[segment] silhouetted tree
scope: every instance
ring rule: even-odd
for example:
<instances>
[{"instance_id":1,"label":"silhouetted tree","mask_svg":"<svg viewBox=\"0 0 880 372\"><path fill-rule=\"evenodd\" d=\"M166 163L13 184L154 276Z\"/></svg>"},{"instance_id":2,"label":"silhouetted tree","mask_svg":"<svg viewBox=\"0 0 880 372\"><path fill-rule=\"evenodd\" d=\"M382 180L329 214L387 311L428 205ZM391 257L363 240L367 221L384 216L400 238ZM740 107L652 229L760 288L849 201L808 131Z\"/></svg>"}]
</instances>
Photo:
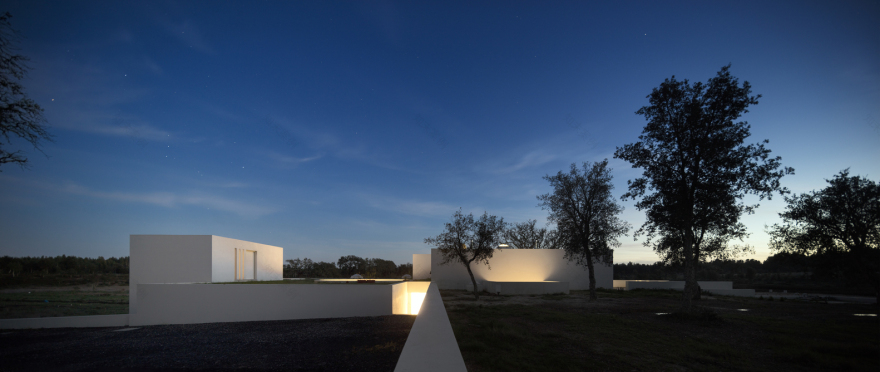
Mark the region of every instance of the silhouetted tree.
<instances>
[{"instance_id":1,"label":"silhouetted tree","mask_svg":"<svg viewBox=\"0 0 880 372\"><path fill-rule=\"evenodd\" d=\"M572 164L569 173L559 172L554 176L545 176L553 188L554 192L538 196L542 208L550 211L549 220L557 224L557 229L564 238L561 248L565 250L565 257L569 260L574 260L578 265L585 266L589 272L590 290L590 302L596 299L594 263L613 264L613 247L619 246L618 237L625 235L629 228L628 224L616 216L624 209L614 201L611 191L613 187L611 173L606 159L601 162L593 163L584 162L582 170L577 169L576 164Z\"/></svg>"},{"instance_id":2,"label":"silhouetted tree","mask_svg":"<svg viewBox=\"0 0 880 372\"><path fill-rule=\"evenodd\" d=\"M742 145L750 133L750 127L745 121L735 122L752 105L757 104L759 96L750 96L751 86L747 81L740 86L737 79L729 74L729 64L705 84L667 79L648 96L650 105L642 107L636 113L645 117L648 122L637 142L616 148L615 157L631 162L634 168L643 168L643 176L628 182L629 189L622 199L642 198L636 204L637 209L646 211L646 221L636 233L647 235L646 245L651 246L663 256L666 251L679 251L684 268L685 286L681 309L686 312L696 311L692 301L697 294L696 269L708 243L716 250L723 250L730 239L741 239L747 236L745 226L738 220L743 213L751 213L759 205L746 205L738 201L748 194L757 195L760 200L771 197L774 192L787 193L778 182L784 174L793 174L793 168L786 167L779 171L781 157L769 158L770 150L765 148L766 140L759 144Z\"/></svg>"},{"instance_id":3,"label":"silhouetted tree","mask_svg":"<svg viewBox=\"0 0 880 372\"><path fill-rule=\"evenodd\" d=\"M337 261L337 266L341 273L342 277L348 278L357 273L364 274L366 266L366 261L362 258L357 256L351 255L343 256Z\"/></svg>"},{"instance_id":4,"label":"silhouetted tree","mask_svg":"<svg viewBox=\"0 0 880 372\"><path fill-rule=\"evenodd\" d=\"M22 79L30 68L26 64L29 58L16 53L15 44L19 36L17 31L13 29L9 20L12 16L8 12L0 16L0 132L7 145L11 145L12 138L20 138L30 143L35 149L40 150L40 142L44 140L51 141L51 136L47 131L44 125L46 121L42 114L43 109L25 94L24 88L18 81ZM16 163L24 167L28 160L20 150L11 152L3 149L0 142L0 165L7 163Z\"/></svg>"},{"instance_id":5,"label":"silhouetted tree","mask_svg":"<svg viewBox=\"0 0 880 372\"><path fill-rule=\"evenodd\" d=\"M807 254L839 259L845 273L856 279L871 282L880 303L880 187L877 182L858 176L849 176L849 169L845 169L826 182L830 185L821 190L785 198L788 205L785 212L778 214L783 218L784 224L774 224L768 231L771 237L770 248L777 251Z\"/></svg>"},{"instance_id":6,"label":"silhouetted tree","mask_svg":"<svg viewBox=\"0 0 880 372\"><path fill-rule=\"evenodd\" d=\"M485 213L476 221L471 213L465 217L460 210L454 213L452 222L446 223L444 232L435 237L425 239L425 243L432 245L439 250L443 258L441 265L452 263L458 263L465 266L473 284L475 298L479 300L478 286L471 269L471 263L483 264L489 265L488 259L492 257L495 249L501 241L504 230L504 224L503 219Z\"/></svg>"},{"instance_id":7,"label":"silhouetted tree","mask_svg":"<svg viewBox=\"0 0 880 372\"><path fill-rule=\"evenodd\" d=\"M558 233L554 230L549 231L545 228L536 228L536 220L527 220L526 222L518 223L513 223L507 224L504 234L504 240L514 248L519 249L558 249Z\"/></svg>"}]
</instances>

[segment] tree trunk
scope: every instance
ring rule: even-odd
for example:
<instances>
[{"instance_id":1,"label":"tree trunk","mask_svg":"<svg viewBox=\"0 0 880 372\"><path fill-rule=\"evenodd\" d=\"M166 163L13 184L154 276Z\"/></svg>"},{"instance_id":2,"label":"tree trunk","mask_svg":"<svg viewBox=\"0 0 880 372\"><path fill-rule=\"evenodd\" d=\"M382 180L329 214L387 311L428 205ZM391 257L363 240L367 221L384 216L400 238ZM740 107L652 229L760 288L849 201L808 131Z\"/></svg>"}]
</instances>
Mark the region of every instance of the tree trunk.
<instances>
[{"instance_id":1,"label":"tree trunk","mask_svg":"<svg viewBox=\"0 0 880 372\"><path fill-rule=\"evenodd\" d=\"M691 228L686 228L684 232L684 245L683 249L684 257L684 266L685 284L681 307L681 311L687 313L691 313L695 311L694 300L695 294L698 290L697 285L694 259L693 244L693 238Z\"/></svg>"},{"instance_id":2,"label":"tree trunk","mask_svg":"<svg viewBox=\"0 0 880 372\"><path fill-rule=\"evenodd\" d=\"M470 267L469 263L466 263L465 265L470 276L473 286L475 298L478 302L479 298L479 294L478 287L473 274Z\"/></svg>"},{"instance_id":3,"label":"tree trunk","mask_svg":"<svg viewBox=\"0 0 880 372\"><path fill-rule=\"evenodd\" d=\"M590 255L588 255L587 263L589 274L589 301L593 301L597 300L594 270L594 265Z\"/></svg>"}]
</instances>

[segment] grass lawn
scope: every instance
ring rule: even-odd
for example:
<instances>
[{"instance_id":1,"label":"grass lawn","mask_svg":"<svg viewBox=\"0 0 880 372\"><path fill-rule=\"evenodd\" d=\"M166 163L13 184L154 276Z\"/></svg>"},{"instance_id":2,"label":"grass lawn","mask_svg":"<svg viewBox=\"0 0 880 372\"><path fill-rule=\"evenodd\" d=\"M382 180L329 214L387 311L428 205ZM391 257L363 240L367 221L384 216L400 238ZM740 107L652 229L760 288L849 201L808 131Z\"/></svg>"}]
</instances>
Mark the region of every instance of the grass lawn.
<instances>
[{"instance_id":1,"label":"grass lawn","mask_svg":"<svg viewBox=\"0 0 880 372\"><path fill-rule=\"evenodd\" d=\"M0 319L17 318L44 317L125 314L129 312L127 291L111 292L102 291L98 292L92 291L66 290L42 291L35 290L30 292L10 293L0 293Z\"/></svg>"},{"instance_id":2,"label":"grass lawn","mask_svg":"<svg viewBox=\"0 0 880 372\"><path fill-rule=\"evenodd\" d=\"M855 313L877 313L876 305L824 304L789 301L784 302L728 297L701 300L701 304L709 310L704 316L691 319L672 315L656 315L675 311L682 292L654 291L601 291L597 302L587 303L587 292L573 291L571 295L529 296L482 296L480 301L474 301L473 295L463 291L441 291L458 342L469 371L577 371L588 370L637 371L680 370L747 371L809 370L876 370L880 353L880 324L877 317L854 317Z\"/></svg>"}]
</instances>

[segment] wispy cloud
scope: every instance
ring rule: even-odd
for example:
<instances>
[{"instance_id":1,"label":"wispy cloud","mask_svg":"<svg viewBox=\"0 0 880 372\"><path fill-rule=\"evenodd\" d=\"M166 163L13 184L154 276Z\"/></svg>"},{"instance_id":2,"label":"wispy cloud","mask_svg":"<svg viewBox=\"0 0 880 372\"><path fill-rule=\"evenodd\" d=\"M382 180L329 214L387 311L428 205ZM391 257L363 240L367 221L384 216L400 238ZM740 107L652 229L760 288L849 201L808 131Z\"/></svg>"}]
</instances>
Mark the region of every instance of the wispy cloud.
<instances>
[{"instance_id":1,"label":"wispy cloud","mask_svg":"<svg viewBox=\"0 0 880 372\"><path fill-rule=\"evenodd\" d=\"M304 157L302 158L298 157L294 157L281 154L274 152L269 153L269 157L285 165L296 165L309 162L320 159L324 155L317 155L309 157Z\"/></svg>"},{"instance_id":2,"label":"wispy cloud","mask_svg":"<svg viewBox=\"0 0 880 372\"><path fill-rule=\"evenodd\" d=\"M215 195L191 193L187 195L182 195L170 192L155 192L143 193L121 192L110 192L94 190L75 184L68 184L60 188L60 191L71 194L87 196L102 199L127 202L150 204L170 208L175 208L185 206L196 206L230 212L249 218L256 218L273 213L275 210L271 208L247 203Z\"/></svg>"},{"instance_id":3,"label":"wispy cloud","mask_svg":"<svg viewBox=\"0 0 880 372\"><path fill-rule=\"evenodd\" d=\"M494 169L491 173L498 174L504 174L513 173L526 168L541 166L556 159L556 156L538 151L533 151L524 155L514 164L506 166L502 166Z\"/></svg>"},{"instance_id":4,"label":"wispy cloud","mask_svg":"<svg viewBox=\"0 0 880 372\"><path fill-rule=\"evenodd\" d=\"M453 212L460 207L442 202L406 200L389 197L363 196L370 206L377 208L402 214L427 217L451 216Z\"/></svg>"},{"instance_id":5,"label":"wispy cloud","mask_svg":"<svg viewBox=\"0 0 880 372\"><path fill-rule=\"evenodd\" d=\"M189 206L194 206L208 208L226 212L230 212L246 218L257 218L277 212L275 208L239 201L222 196L197 192L182 193L168 192L128 192L96 190L76 183L70 182L60 185L54 183L30 180L9 176L1 176L4 182L16 183L23 186L48 190L54 193L61 193L84 196L99 199L131 203L147 204L169 208L177 208Z\"/></svg>"}]
</instances>

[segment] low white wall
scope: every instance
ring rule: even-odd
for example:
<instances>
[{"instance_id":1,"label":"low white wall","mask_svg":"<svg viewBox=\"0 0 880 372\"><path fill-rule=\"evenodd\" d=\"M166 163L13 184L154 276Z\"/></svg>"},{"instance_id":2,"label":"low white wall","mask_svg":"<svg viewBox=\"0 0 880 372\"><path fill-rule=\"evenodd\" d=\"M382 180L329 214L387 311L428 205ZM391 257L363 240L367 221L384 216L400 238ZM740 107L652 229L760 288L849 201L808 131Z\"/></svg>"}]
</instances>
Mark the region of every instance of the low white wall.
<instances>
[{"instance_id":1,"label":"low white wall","mask_svg":"<svg viewBox=\"0 0 880 372\"><path fill-rule=\"evenodd\" d=\"M639 289L665 289L684 290L685 285L685 281L627 281L626 286L626 290ZM732 281L697 281L698 284L702 290L732 290Z\"/></svg>"},{"instance_id":2,"label":"low white wall","mask_svg":"<svg viewBox=\"0 0 880 372\"><path fill-rule=\"evenodd\" d=\"M420 311L411 329L394 372L416 371L425 372L467 371L460 350L439 292L438 287L435 283L431 283L426 290L426 295Z\"/></svg>"},{"instance_id":3,"label":"low white wall","mask_svg":"<svg viewBox=\"0 0 880 372\"><path fill-rule=\"evenodd\" d=\"M472 263L471 269L477 282L488 281L511 281L515 282L548 281L568 282L570 290L584 290L589 289L589 274L587 268L564 259L564 251L556 249L497 249L493 252L493 256L489 261L489 265ZM443 259L439 249L432 249L431 264L431 280L438 285L439 289L465 289L471 281L466 269L463 264L451 262L445 265L440 265ZM613 282L613 267L609 265L595 264L596 288L612 288Z\"/></svg>"},{"instance_id":4,"label":"low white wall","mask_svg":"<svg viewBox=\"0 0 880 372\"><path fill-rule=\"evenodd\" d=\"M138 314L131 314L130 325L177 324L302 319L392 315L392 286L388 285L256 284L140 284L138 289L140 296Z\"/></svg>"},{"instance_id":5,"label":"low white wall","mask_svg":"<svg viewBox=\"0 0 880 372\"><path fill-rule=\"evenodd\" d=\"M668 280L613 280L613 287L616 288L626 288L626 283L629 282L668 282Z\"/></svg>"},{"instance_id":6,"label":"low white wall","mask_svg":"<svg viewBox=\"0 0 880 372\"><path fill-rule=\"evenodd\" d=\"M212 254L211 247L212 235L130 235L129 313L133 314L138 312L138 285L144 283L210 282L212 278Z\"/></svg>"},{"instance_id":7,"label":"low white wall","mask_svg":"<svg viewBox=\"0 0 880 372\"><path fill-rule=\"evenodd\" d=\"M744 297L755 297L755 289L711 289L705 291L715 295L733 296Z\"/></svg>"},{"instance_id":8,"label":"low white wall","mask_svg":"<svg viewBox=\"0 0 880 372\"><path fill-rule=\"evenodd\" d=\"M64 328L87 327L119 327L128 325L129 319L129 314L115 314L113 315L76 316L64 317L27 318L9 319L0 319L0 329L17 329L40 328Z\"/></svg>"},{"instance_id":9,"label":"low white wall","mask_svg":"<svg viewBox=\"0 0 880 372\"><path fill-rule=\"evenodd\" d=\"M568 282L549 281L537 282L507 282L487 281L481 284L488 292L504 295L530 295L553 294L561 293L568 294L570 293ZM472 290L472 285L470 285L468 290Z\"/></svg>"},{"instance_id":10,"label":"low white wall","mask_svg":"<svg viewBox=\"0 0 880 372\"><path fill-rule=\"evenodd\" d=\"M413 254L413 280L423 280L431 278L431 254Z\"/></svg>"}]
</instances>

